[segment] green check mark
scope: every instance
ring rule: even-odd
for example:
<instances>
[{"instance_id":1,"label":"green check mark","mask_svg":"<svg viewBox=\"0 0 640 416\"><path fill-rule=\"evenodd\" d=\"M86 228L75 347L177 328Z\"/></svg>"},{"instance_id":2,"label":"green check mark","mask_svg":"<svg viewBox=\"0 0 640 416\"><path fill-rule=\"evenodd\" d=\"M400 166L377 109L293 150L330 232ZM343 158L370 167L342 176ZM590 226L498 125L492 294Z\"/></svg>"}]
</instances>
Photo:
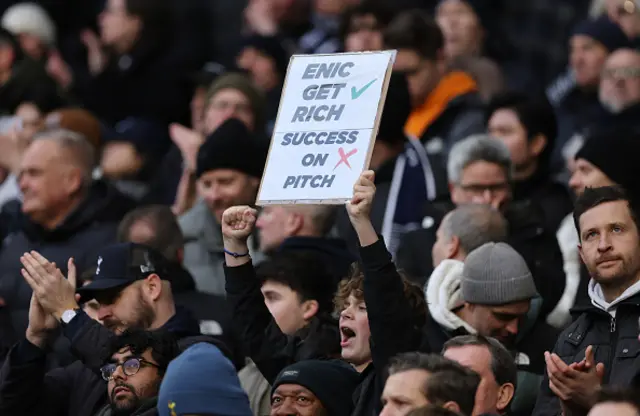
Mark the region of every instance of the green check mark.
<instances>
[{"instance_id":1,"label":"green check mark","mask_svg":"<svg viewBox=\"0 0 640 416\"><path fill-rule=\"evenodd\" d=\"M360 97L377 79L374 79L359 89L356 89L356 87L351 86L351 95L353 100L354 100Z\"/></svg>"}]
</instances>

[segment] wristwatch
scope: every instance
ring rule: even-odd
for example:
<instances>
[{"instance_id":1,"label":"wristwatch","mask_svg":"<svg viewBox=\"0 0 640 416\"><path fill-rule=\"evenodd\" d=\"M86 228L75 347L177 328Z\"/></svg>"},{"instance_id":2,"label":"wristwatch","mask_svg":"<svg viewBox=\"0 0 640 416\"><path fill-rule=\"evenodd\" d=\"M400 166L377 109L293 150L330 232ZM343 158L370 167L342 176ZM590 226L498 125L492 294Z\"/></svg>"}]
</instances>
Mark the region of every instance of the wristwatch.
<instances>
[{"instance_id":1,"label":"wristwatch","mask_svg":"<svg viewBox=\"0 0 640 416\"><path fill-rule=\"evenodd\" d=\"M72 309L64 311L61 316L61 323L65 324L69 324L70 321L76 316L79 309L79 308L75 309Z\"/></svg>"}]
</instances>

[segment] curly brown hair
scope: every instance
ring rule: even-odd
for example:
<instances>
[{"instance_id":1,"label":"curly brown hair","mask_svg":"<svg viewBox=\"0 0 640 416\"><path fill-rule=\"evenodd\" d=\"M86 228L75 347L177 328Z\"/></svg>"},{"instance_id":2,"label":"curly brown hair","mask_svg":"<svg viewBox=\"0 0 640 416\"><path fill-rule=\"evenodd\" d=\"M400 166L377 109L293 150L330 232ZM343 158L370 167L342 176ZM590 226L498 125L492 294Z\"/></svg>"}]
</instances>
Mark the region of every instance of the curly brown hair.
<instances>
[{"instance_id":1,"label":"curly brown hair","mask_svg":"<svg viewBox=\"0 0 640 416\"><path fill-rule=\"evenodd\" d=\"M359 263L353 263L348 276L339 283L338 289L334 297L334 311L338 314L344 309L348 298L352 294L358 301L364 301L363 284L364 286L364 274ZM404 291L404 298L409 304L413 310L417 325L422 326L426 323L427 305L424 293L421 287L408 279L401 270L397 271L403 283Z\"/></svg>"}]
</instances>

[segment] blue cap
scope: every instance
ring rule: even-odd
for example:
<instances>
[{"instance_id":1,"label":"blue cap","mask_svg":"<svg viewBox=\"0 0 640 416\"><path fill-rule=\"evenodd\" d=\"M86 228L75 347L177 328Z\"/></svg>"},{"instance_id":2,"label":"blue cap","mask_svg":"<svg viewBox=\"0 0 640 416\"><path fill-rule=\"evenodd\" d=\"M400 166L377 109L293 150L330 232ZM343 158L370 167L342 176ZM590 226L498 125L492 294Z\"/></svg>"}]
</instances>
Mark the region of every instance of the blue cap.
<instances>
[{"instance_id":1,"label":"blue cap","mask_svg":"<svg viewBox=\"0 0 640 416\"><path fill-rule=\"evenodd\" d=\"M158 396L157 410L160 416L198 415L203 414L221 416L252 416L249 401L247 395L241 386L234 366L222 353L217 347L208 343L198 343L188 348L179 356L170 363L162 382Z\"/></svg>"},{"instance_id":2,"label":"blue cap","mask_svg":"<svg viewBox=\"0 0 640 416\"><path fill-rule=\"evenodd\" d=\"M105 291L118 288L123 288L136 281L144 279L152 274L157 274L162 278L166 279L168 270L168 262L161 254L149 247L139 244L127 242L111 245L104 248L98 255L96 271L90 284L77 289L77 293L81 295L81 302L93 299L99 291Z\"/></svg>"}]
</instances>

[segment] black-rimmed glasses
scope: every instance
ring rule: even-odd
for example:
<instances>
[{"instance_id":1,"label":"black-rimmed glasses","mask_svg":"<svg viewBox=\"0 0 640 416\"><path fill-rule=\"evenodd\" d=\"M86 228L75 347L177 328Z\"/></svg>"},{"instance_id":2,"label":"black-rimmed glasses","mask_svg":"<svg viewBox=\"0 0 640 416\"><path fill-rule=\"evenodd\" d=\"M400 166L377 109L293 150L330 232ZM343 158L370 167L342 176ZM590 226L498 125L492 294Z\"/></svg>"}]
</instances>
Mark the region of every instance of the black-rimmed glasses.
<instances>
[{"instance_id":1,"label":"black-rimmed glasses","mask_svg":"<svg viewBox=\"0 0 640 416\"><path fill-rule=\"evenodd\" d=\"M145 366L149 366L157 368L161 368L156 364L152 363L141 358L133 357L127 359L121 363L110 363L103 366L100 369L102 377L105 381L110 381L113 377L113 375L117 368L121 366L125 375L130 376L136 375L140 368Z\"/></svg>"}]
</instances>

